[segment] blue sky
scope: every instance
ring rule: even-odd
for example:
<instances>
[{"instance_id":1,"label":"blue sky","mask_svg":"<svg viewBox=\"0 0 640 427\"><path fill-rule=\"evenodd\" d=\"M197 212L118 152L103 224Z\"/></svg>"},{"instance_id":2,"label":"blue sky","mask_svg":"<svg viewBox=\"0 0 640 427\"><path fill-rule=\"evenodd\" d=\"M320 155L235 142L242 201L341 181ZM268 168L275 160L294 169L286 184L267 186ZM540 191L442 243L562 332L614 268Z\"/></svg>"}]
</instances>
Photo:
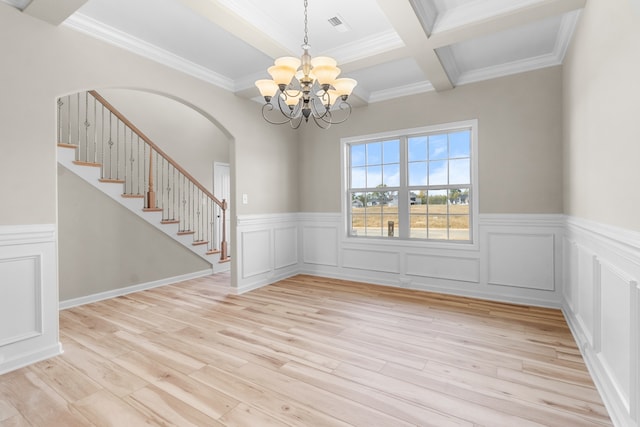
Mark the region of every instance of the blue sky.
<instances>
[{"instance_id":1,"label":"blue sky","mask_svg":"<svg viewBox=\"0 0 640 427\"><path fill-rule=\"evenodd\" d=\"M457 131L459 132L412 137L408 139L407 152L409 163L409 185L414 186L458 184L470 184L470 130ZM373 188L381 184L385 184L389 187L396 187L400 185L400 143L399 139L351 146L351 184L353 188Z\"/></svg>"}]
</instances>

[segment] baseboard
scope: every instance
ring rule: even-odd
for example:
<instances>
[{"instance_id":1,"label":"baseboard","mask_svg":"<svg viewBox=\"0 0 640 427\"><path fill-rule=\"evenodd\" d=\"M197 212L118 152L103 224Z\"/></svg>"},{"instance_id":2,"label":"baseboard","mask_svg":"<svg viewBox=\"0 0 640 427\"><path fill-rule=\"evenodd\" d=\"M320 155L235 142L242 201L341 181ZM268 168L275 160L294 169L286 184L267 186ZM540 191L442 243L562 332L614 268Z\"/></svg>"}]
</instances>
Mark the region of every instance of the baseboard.
<instances>
[{"instance_id":1,"label":"baseboard","mask_svg":"<svg viewBox=\"0 0 640 427\"><path fill-rule=\"evenodd\" d=\"M15 358L7 360L2 360L0 357L0 375L1 375L47 359L57 356L63 353L62 345L59 342L58 344L29 353L21 353Z\"/></svg>"},{"instance_id":2,"label":"baseboard","mask_svg":"<svg viewBox=\"0 0 640 427\"><path fill-rule=\"evenodd\" d=\"M619 399L614 397L618 394L610 381L606 370L588 342L585 333L580 326L580 322L573 315L570 309L563 307L562 311L573 336L577 344L592 379L605 405L614 426L619 427L632 427L638 425L629 416L629 411L621 403Z\"/></svg>"},{"instance_id":3,"label":"baseboard","mask_svg":"<svg viewBox=\"0 0 640 427\"><path fill-rule=\"evenodd\" d=\"M162 279L150 282L134 285L112 290L81 297L60 301L59 306L59 310L62 310L82 305L96 302L125 295L132 293L150 289L202 277L213 274L211 269L201 271Z\"/></svg>"}]
</instances>

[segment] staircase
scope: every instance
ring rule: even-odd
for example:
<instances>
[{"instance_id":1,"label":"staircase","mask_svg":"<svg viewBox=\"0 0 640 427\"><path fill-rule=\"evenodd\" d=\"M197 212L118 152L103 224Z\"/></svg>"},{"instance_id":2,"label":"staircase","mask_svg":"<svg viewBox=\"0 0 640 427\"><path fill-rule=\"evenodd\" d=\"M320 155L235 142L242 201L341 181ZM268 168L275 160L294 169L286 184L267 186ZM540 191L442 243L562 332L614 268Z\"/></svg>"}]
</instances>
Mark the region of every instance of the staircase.
<instances>
[{"instance_id":1,"label":"staircase","mask_svg":"<svg viewBox=\"0 0 640 427\"><path fill-rule=\"evenodd\" d=\"M58 101L58 162L63 166L149 223L174 239L211 264L229 262L226 235L227 204L225 200L219 200L172 159L101 96L95 90L62 97Z\"/></svg>"}]
</instances>

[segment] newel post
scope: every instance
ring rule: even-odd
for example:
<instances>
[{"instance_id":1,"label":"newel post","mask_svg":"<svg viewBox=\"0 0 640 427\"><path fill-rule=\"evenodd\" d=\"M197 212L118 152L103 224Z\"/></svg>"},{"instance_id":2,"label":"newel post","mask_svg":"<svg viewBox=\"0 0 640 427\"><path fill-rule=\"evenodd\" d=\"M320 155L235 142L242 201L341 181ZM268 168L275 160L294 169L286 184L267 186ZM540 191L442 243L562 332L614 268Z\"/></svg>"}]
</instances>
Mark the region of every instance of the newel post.
<instances>
[{"instance_id":1,"label":"newel post","mask_svg":"<svg viewBox=\"0 0 640 427\"><path fill-rule=\"evenodd\" d=\"M154 150L150 149L149 156L149 177L148 181L149 185L146 197L147 205L148 209L152 209L156 207L156 201L154 189L153 172L153 163L152 159L153 151Z\"/></svg>"},{"instance_id":2,"label":"newel post","mask_svg":"<svg viewBox=\"0 0 640 427\"><path fill-rule=\"evenodd\" d=\"M222 199L222 231L221 248L220 263L228 260L227 246L226 235L226 218L227 204L226 199Z\"/></svg>"}]
</instances>

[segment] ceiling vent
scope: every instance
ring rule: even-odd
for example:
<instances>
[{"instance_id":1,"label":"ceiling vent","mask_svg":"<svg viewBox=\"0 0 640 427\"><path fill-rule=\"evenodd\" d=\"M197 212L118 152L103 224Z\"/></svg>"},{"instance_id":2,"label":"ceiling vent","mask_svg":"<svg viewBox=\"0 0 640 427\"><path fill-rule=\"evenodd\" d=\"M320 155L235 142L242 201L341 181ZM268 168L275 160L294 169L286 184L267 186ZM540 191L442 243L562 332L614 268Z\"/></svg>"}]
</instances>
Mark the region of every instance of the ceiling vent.
<instances>
[{"instance_id":1,"label":"ceiling vent","mask_svg":"<svg viewBox=\"0 0 640 427\"><path fill-rule=\"evenodd\" d=\"M327 20L337 31L342 32L346 32L350 30L350 27L347 26L339 15L337 15Z\"/></svg>"}]
</instances>

